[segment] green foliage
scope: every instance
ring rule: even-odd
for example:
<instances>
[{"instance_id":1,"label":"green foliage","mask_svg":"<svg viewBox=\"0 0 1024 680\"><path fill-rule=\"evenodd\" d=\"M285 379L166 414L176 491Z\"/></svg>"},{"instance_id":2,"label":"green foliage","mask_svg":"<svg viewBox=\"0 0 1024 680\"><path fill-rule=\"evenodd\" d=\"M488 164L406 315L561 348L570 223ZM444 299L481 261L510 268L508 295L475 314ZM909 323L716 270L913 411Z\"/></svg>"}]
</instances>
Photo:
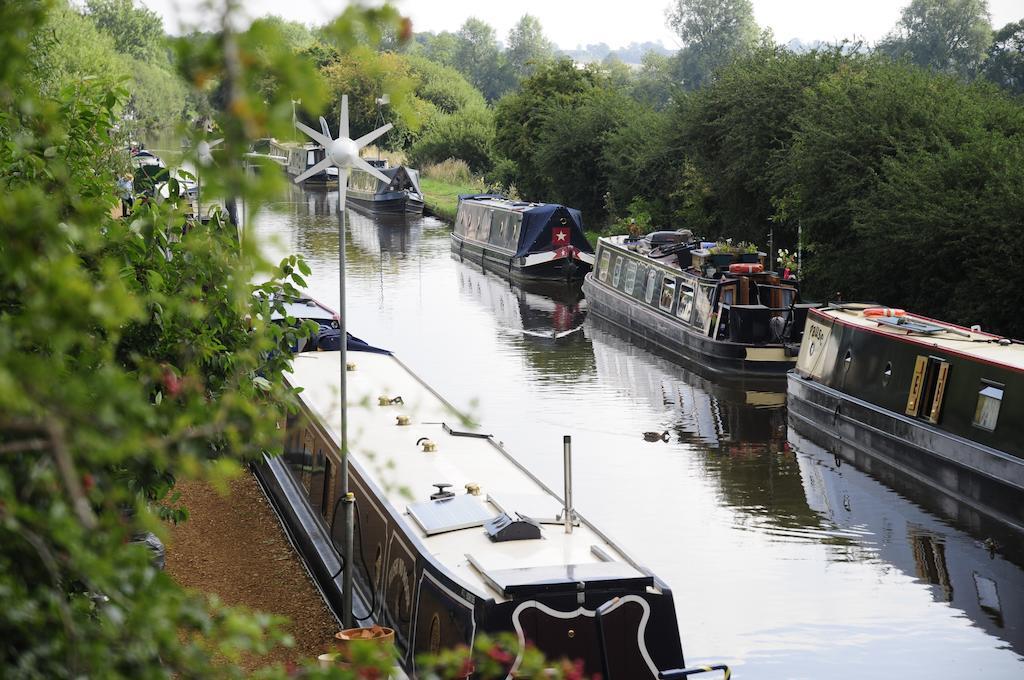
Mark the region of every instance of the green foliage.
<instances>
[{"instance_id":1,"label":"green foliage","mask_svg":"<svg viewBox=\"0 0 1024 680\"><path fill-rule=\"evenodd\" d=\"M753 48L757 44L759 31L753 15L752 3L748 0L674 0L667 10L667 23L679 36L684 48L678 55L678 74L687 89L695 89L708 80L714 72L738 56Z\"/></svg>"},{"instance_id":2,"label":"green foliage","mask_svg":"<svg viewBox=\"0 0 1024 680\"><path fill-rule=\"evenodd\" d=\"M161 58L164 35L162 21L156 13L143 6L137 6L134 0L86 0L87 15L101 31L112 38L117 51L139 60L150 62Z\"/></svg>"},{"instance_id":3,"label":"green foliage","mask_svg":"<svg viewBox=\"0 0 1024 680\"><path fill-rule=\"evenodd\" d=\"M45 24L38 31L33 31L31 40L22 45L30 47L28 56L31 66L26 75L41 94L55 96L68 86L85 77L100 74L113 79L129 76L126 61L116 52L112 38L99 30L93 22L79 14L63 2L56 2L51 10L46 13Z\"/></svg>"},{"instance_id":4,"label":"green foliage","mask_svg":"<svg viewBox=\"0 0 1024 680\"><path fill-rule=\"evenodd\" d=\"M470 83L480 90L488 101L494 101L511 88L514 82L514 78L507 68L507 63L496 39L494 29L486 23L474 17L469 17L456 35L456 43L453 58L453 66L466 76Z\"/></svg>"},{"instance_id":5,"label":"green foliage","mask_svg":"<svg viewBox=\"0 0 1024 680\"><path fill-rule=\"evenodd\" d=\"M992 40L992 28L986 0L913 0L901 11L901 17L894 30L879 43L878 50L897 59L905 59L916 65L963 77L972 77L977 71Z\"/></svg>"},{"instance_id":6,"label":"green foliage","mask_svg":"<svg viewBox=\"0 0 1024 680\"><path fill-rule=\"evenodd\" d=\"M1004 273L1015 268L1024 242L1021 217L1024 206L1024 165L1024 109L989 85L966 86L954 79L873 59L858 60L819 83L795 119L798 129L791 151L778 169L779 212L802 223L804 238L815 257L808 257L803 270L819 296L841 291L845 298L873 299L966 324L980 322L1007 333L1020 333L1024 327L1005 301L1015 294L1015 284Z\"/></svg>"},{"instance_id":7,"label":"green foliage","mask_svg":"<svg viewBox=\"0 0 1024 680\"><path fill-rule=\"evenodd\" d=\"M409 72L417 81L414 90L416 96L434 105L440 113L451 114L470 107L484 108L486 104L481 92L475 88L455 69L430 60L422 56L410 55L405 57Z\"/></svg>"},{"instance_id":8,"label":"green foliage","mask_svg":"<svg viewBox=\"0 0 1024 680\"><path fill-rule=\"evenodd\" d=\"M426 128L409 150L409 158L412 165L419 166L440 162L450 158L460 159L466 162L474 173L482 174L491 169L494 138L494 127L493 112L481 106L476 106L449 115L443 114L435 115L430 121Z\"/></svg>"},{"instance_id":9,"label":"green foliage","mask_svg":"<svg viewBox=\"0 0 1024 680\"><path fill-rule=\"evenodd\" d=\"M555 45L544 36L542 27L538 18L525 13L509 32L507 44L506 57L509 69L515 78L519 80L530 75L539 63L554 59L556 51Z\"/></svg>"},{"instance_id":10,"label":"green foliage","mask_svg":"<svg viewBox=\"0 0 1024 680\"><path fill-rule=\"evenodd\" d=\"M1019 95L1024 94L1024 20L1008 24L996 32L992 44L989 48L984 67L985 76L991 81L1012 93Z\"/></svg>"},{"instance_id":11,"label":"green foliage","mask_svg":"<svg viewBox=\"0 0 1024 680\"><path fill-rule=\"evenodd\" d=\"M116 172L125 162L122 141L114 135L128 93L109 79L115 70L95 71L108 47L91 24L59 4L33 3L0 5L0 220L0 476L0 640L0 664L10 678L96 678L243 677L233 663L245 652L264 653L270 645L289 642L272 616L250 614L183 590L152 565L147 550L130 541L143 531L160 531L158 506L178 477L236 475L243 461L280 449L278 423L295 401L280 377L290 360L290 345L306 330L281 327L269 320L284 309L270 295L294 293L310 270L295 256L270 267L221 215L204 226L186 219L182 205L141 203L130 220L113 217ZM191 42L181 63L190 82L221 81L224 111L219 118L225 158L239 157L253 136L288 125L290 105L255 93L243 65L255 63L281 78L308 74L300 67L256 59L251 47L267 35L257 26L255 34L238 36L228 31ZM252 213L272 176L253 180L230 162L203 170L206 195L244 197ZM51 43L56 27L88 49L90 34L103 50L78 54L69 44ZM341 670L313 670L308 677L343 677ZM262 677L285 677L284 669L269 669ZM57 63L60 73L38 71Z\"/></svg>"}]
</instances>

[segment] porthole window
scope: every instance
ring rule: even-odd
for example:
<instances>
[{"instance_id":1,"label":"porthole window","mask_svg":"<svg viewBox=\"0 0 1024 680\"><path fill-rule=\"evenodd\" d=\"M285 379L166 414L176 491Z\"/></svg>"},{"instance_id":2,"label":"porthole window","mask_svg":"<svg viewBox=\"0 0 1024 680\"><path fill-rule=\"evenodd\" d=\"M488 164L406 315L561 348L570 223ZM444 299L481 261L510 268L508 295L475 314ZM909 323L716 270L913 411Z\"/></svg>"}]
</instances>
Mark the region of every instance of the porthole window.
<instances>
[{"instance_id":1,"label":"porthole window","mask_svg":"<svg viewBox=\"0 0 1024 680\"><path fill-rule=\"evenodd\" d=\"M599 278L602 282L606 282L608 277L608 271L610 263L610 251L604 249L599 262Z\"/></svg>"},{"instance_id":2,"label":"porthole window","mask_svg":"<svg viewBox=\"0 0 1024 680\"><path fill-rule=\"evenodd\" d=\"M644 295L644 299L647 304L651 304L653 299L653 293L654 295L657 273L653 268L648 271Z\"/></svg>"},{"instance_id":3,"label":"porthole window","mask_svg":"<svg viewBox=\"0 0 1024 680\"><path fill-rule=\"evenodd\" d=\"M624 258L620 256L616 258L613 273L612 286L618 288L619 286L622 270Z\"/></svg>"},{"instance_id":4,"label":"porthole window","mask_svg":"<svg viewBox=\"0 0 1024 680\"><path fill-rule=\"evenodd\" d=\"M996 429L1000 409L1004 391L1004 385L987 381L982 381L979 391L975 415L973 421L973 425L983 430L992 431Z\"/></svg>"}]
</instances>

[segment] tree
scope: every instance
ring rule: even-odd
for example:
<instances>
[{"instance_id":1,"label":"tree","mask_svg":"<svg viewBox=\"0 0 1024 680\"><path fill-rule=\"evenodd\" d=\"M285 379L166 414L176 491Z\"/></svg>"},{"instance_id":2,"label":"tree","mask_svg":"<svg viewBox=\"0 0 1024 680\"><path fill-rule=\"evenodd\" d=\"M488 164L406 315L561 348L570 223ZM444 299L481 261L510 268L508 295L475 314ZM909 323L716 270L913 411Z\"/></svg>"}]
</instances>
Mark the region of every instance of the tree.
<instances>
[{"instance_id":1,"label":"tree","mask_svg":"<svg viewBox=\"0 0 1024 680\"><path fill-rule=\"evenodd\" d=\"M757 42L759 30L754 17L750 0L675 0L666 11L667 23L679 36L683 46L679 56L679 73L687 89L694 89L704 83L716 71L736 56L753 48Z\"/></svg>"},{"instance_id":2,"label":"tree","mask_svg":"<svg viewBox=\"0 0 1024 680\"><path fill-rule=\"evenodd\" d=\"M992 28L986 0L912 0L901 12L901 17L895 28L878 44L878 50L896 59L906 59L917 66L969 78L976 74L992 41Z\"/></svg>"},{"instance_id":3,"label":"tree","mask_svg":"<svg viewBox=\"0 0 1024 680\"><path fill-rule=\"evenodd\" d=\"M411 75L417 80L414 90L416 96L435 105L440 112L450 114L469 107L478 107L483 108L486 104L482 94L467 81L463 75L454 69L440 64L418 55L409 55L405 57Z\"/></svg>"},{"instance_id":4,"label":"tree","mask_svg":"<svg viewBox=\"0 0 1024 680\"><path fill-rule=\"evenodd\" d=\"M95 22L97 27L113 39L117 51L143 61L152 61L161 57L160 49L164 36L162 21L159 15L144 6L136 6L134 0L86 0L87 15Z\"/></svg>"},{"instance_id":5,"label":"tree","mask_svg":"<svg viewBox=\"0 0 1024 680\"><path fill-rule=\"evenodd\" d=\"M1007 24L995 34L993 42L989 48L984 66L984 73L987 78L998 85L1015 94L1024 94L1024 19L1015 23Z\"/></svg>"},{"instance_id":6,"label":"tree","mask_svg":"<svg viewBox=\"0 0 1024 680\"><path fill-rule=\"evenodd\" d=\"M511 80L492 27L479 19L470 16L459 30L456 36L457 43L454 58L454 66L478 89L482 92L488 101L494 101L511 87Z\"/></svg>"},{"instance_id":7,"label":"tree","mask_svg":"<svg viewBox=\"0 0 1024 680\"><path fill-rule=\"evenodd\" d=\"M425 127L424 131L412 145L409 150L409 161L419 167L453 158L465 161L474 173L482 174L490 170L492 163L494 132L493 112L483 106L473 106L450 114L439 114L433 117Z\"/></svg>"},{"instance_id":8,"label":"tree","mask_svg":"<svg viewBox=\"0 0 1024 680\"><path fill-rule=\"evenodd\" d=\"M540 62L554 58L555 46L544 35L540 20L529 14L524 14L518 22L509 32L506 56L510 70L517 79L521 79L529 75Z\"/></svg>"},{"instance_id":9,"label":"tree","mask_svg":"<svg viewBox=\"0 0 1024 680\"><path fill-rule=\"evenodd\" d=\"M454 33L444 31L436 35L424 34L425 38L423 43L422 52L424 56L432 61L442 65L455 68L456 64L456 55L458 48L458 39Z\"/></svg>"}]
</instances>

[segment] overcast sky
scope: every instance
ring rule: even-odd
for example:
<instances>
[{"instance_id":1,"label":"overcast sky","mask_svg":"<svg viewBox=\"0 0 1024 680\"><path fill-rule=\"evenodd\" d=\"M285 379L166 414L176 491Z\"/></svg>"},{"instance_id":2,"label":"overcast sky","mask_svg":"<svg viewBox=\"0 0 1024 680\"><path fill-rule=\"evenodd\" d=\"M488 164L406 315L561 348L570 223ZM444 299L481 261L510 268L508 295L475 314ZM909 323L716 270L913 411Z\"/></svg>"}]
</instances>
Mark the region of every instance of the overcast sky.
<instances>
[{"instance_id":1,"label":"overcast sky","mask_svg":"<svg viewBox=\"0 0 1024 680\"><path fill-rule=\"evenodd\" d=\"M526 12L539 18L547 36L562 48L571 49L581 45L604 42L615 49L633 42L658 41L673 49L679 46L674 34L665 27L665 10L670 0L628 0L605 4L598 0L399 0L396 4L401 12L412 19L415 31L456 31L468 17L475 16L495 27L499 38L504 40L513 24ZM910 0L753 0L755 16L759 26L771 28L777 41L785 43L791 39L834 41L844 38L861 38L873 43L890 30L899 18L900 9ZM319 24L338 14L347 3L336 0L244 0L241 4L250 17L273 14L308 24ZM183 20L186 24L203 23L198 8L207 4L208 0L140 0L163 16L167 30L178 33ZM1024 0L988 0L993 23L996 28L1024 17Z\"/></svg>"}]
</instances>

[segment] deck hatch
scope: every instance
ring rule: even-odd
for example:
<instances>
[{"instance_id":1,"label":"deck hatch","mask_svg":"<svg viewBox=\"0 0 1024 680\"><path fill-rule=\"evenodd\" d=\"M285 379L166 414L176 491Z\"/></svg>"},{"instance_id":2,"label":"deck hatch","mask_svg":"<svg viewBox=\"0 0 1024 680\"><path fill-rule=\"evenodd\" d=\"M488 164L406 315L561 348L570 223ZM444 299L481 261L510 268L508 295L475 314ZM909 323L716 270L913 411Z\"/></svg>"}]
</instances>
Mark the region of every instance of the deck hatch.
<instances>
[{"instance_id":1,"label":"deck hatch","mask_svg":"<svg viewBox=\"0 0 1024 680\"><path fill-rule=\"evenodd\" d=\"M477 496L465 494L448 498L410 504L406 507L410 515L428 536L468 528L482 526L487 521L492 519L497 515Z\"/></svg>"},{"instance_id":2,"label":"deck hatch","mask_svg":"<svg viewBox=\"0 0 1024 680\"><path fill-rule=\"evenodd\" d=\"M579 591L578 584L592 584L603 589L610 588L635 589L640 590L653 585L653 577L642 573L629 564L618 562L593 562L595 563L557 565L503 569L486 569L477 564L473 564L491 584L506 596L570 590Z\"/></svg>"}]
</instances>

